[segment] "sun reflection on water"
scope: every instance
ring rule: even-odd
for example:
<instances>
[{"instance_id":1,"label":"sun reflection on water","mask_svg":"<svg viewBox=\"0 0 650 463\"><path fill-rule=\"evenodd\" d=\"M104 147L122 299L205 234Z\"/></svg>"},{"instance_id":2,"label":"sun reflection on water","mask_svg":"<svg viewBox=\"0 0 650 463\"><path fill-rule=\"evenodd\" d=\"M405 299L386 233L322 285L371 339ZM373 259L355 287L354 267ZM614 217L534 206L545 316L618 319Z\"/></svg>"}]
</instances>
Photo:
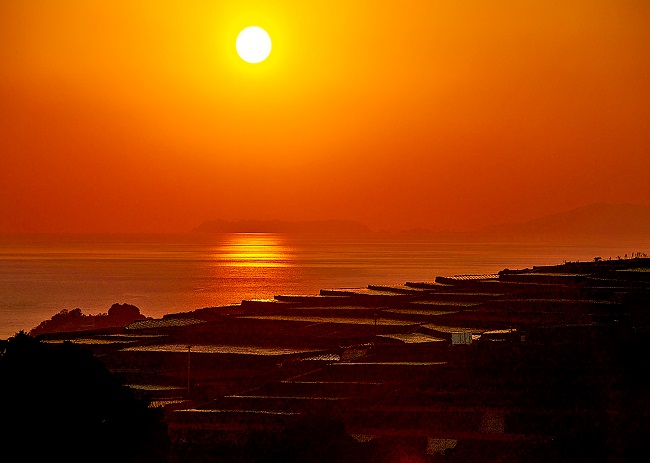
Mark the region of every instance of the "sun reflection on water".
<instances>
[{"instance_id":1,"label":"sun reflection on water","mask_svg":"<svg viewBox=\"0 0 650 463\"><path fill-rule=\"evenodd\" d=\"M230 235L228 240L215 251L212 257L222 265L233 267L264 268L275 267L288 267L290 264L289 250L281 236L275 234L259 233L240 233Z\"/></svg>"}]
</instances>

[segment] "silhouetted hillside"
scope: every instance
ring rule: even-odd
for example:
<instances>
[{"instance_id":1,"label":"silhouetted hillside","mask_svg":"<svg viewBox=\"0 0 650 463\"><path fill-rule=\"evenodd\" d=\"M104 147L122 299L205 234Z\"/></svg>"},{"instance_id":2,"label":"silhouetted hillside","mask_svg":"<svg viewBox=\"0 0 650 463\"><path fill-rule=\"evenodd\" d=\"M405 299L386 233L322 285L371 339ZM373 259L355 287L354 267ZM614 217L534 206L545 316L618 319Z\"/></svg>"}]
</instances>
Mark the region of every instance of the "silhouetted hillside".
<instances>
[{"instance_id":1,"label":"silhouetted hillside","mask_svg":"<svg viewBox=\"0 0 650 463\"><path fill-rule=\"evenodd\" d=\"M193 232L206 233L368 233L370 230L364 225L358 222L343 220L305 221L254 220L227 221L218 219L205 222L193 230Z\"/></svg>"},{"instance_id":2,"label":"silhouetted hillside","mask_svg":"<svg viewBox=\"0 0 650 463\"><path fill-rule=\"evenodd\" d=\"M626 238L650 237L650 207L642 205L596 203L564 212L546 216L522 223L509 223L488 227L482 230L480 234L485 236L532 240L539 239L574 239L579 238L608 240Z\"/></svg>"},{"instance_id":3,"label":"silhouetted hillside","mask_svg":"<svg viewBox=\"0 0 650 463\"><path fill-rule=\"evenodd\" d=\"M101 462L162 463L167 461L169 442L163 412L159 409L150 408L148 399L141 399L115 376L90 352L73 343L45 344L21 332L8 340L0 342L0 445L3 453L3 461L24 461Z\"/></svg>"}]
</instances>

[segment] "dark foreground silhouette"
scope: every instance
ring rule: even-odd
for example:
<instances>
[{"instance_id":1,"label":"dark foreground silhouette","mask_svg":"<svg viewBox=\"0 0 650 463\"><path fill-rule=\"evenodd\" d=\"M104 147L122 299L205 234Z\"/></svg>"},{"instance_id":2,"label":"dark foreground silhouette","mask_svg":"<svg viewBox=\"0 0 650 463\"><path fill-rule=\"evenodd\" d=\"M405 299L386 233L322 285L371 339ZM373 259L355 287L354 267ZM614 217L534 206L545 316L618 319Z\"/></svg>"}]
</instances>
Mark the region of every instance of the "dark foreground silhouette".
<instances>
[{"instance_id":1,"label":"dark foreground silhouette","mask_svg":"<svg viewBox=\"0 0 650 463\"><path fill-rule=\"evenodd\" d=\"M22 332L0 343L0 445L4 460L12 454L17 461L55 461L74 462L78 461L109 462L165 462L169 444L160 409L148 408L148 401L137 398L89 352L71 343L45 344Z\"/></svg>"}]
</instances>

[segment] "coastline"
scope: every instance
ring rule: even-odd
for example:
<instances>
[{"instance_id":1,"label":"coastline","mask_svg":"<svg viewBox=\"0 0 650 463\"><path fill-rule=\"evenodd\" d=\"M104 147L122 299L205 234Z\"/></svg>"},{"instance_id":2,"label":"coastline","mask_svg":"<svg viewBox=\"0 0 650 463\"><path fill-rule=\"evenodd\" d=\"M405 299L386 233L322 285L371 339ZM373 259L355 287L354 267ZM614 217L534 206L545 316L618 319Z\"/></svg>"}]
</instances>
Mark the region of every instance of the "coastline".
<instances>
[{"instance_id":1,"label":"coastline","mask_svg":"<svg viewBox=\"0 0 650 463\"><path fill-rule=\"evenodd\" d=\"M637 369L647 366L650 335L650 258L633 258L508 269L490 275L467 275L360 288L323 289L318 295L283 294L270 299L242 301L239 305L205 308L132 323L121 329L49 334L38 337L47 342L75 342L90 350L134 389L163 409L176 461L235 461L247 452L268 451L264 446L249 447L262 434L272 441L284 430L305 422L334 421L375 458L382 449L403 452L403 457L455 462L486 455L517 461L543 461L572 453L625 459L646 434L636 412L643 409L647 381L634 387L629 380ZM627 393L625 403L616 400L619 391ZM611 422L612 413L619 417L616 427Z\"/></svg>"},{"instance_id":2,"label":"coastline","mask_svg":"<svg viewBox=\"0 0 650 463\"><path fill-rule=\"evenodd\" d=\"M408 280L430 280L440 275L447 276L464 273L493 273L505 268L558 264L567 259L592 261L595 256L612 257L650 248L649 241L613 242L603 241L597 245L475 242L440 242L427 236L385 234L316 237L279 234L183 234L179 235L68 235L63 238L59 235L20 236L19 241L0 241L0 286L3 296L0 304L0 338L5 339L22 329L28 331L62 310L81 309L86 316L104 313L115 303L134 304L146 316L159 318L165 314L221 305L238 304L244 299L270 298L279 293L314 294L325 288L402 284Z\"/></svg>"}]
</instances>

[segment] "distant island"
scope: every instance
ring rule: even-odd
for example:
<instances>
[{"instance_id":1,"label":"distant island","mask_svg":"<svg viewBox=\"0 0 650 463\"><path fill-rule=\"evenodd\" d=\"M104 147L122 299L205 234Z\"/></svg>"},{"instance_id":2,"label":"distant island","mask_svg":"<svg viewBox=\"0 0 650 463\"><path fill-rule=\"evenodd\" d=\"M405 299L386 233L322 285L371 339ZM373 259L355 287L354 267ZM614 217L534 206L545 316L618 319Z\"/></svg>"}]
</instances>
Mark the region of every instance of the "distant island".
<instances>
[{"instance_id":1,"label":"distant island","mask_svg":"<svg viewBox=\"0 0 650 463\"><path fill-rule=\"evenodd\" d=\"M635 204L595 203L565 211L521 222L510 222L491 225L475 231L435 231L424 228L417 228L400 232L412 235L424 235L441 241L448 240L461 240L470 242L487 241L536 242L546 241L575 243L579 242L636 240L650 238L650 206Z\"/></svg>"},{"instance_id":2,"label":"distant island","mask_svg":"<svg viewBox=\"0 0 650 463\"><path fill-rule=\"evenodd\" d=\"M618 241L628 239L636 240L650 238L650 206L638 204L593 203L569 210L532 219L527 221L502 223L471 231L434 230L422 227L398 231L379 230L378 233L393 233L416 236L426 236L431 239L442 241L489 241L535 242L539 241L568 242ZM325 233L351 234L374 233L371 229L359 222L350 220L285 221L277 220L245 220L231 221L218 219L206 221L191 231L197 233Z\"/></svg>"},{"instance_id":3,"label":"distant island","mask_svg":"<svg viewBox=\"0 0 650 463\"><path fill-rule=\"evenodd\" d=\"M479 233L484 236L495 237L502 237L514 240L561 239L622 239L627 238L650 237L650 206L635 204L622 204L594 203L585 206L519 223L507 223L484 228Z\"/></svg>"},{"instance_id":4,"label":"distant island","mask_svg":"<svg viewBox=\"0 0 650 463\"><path fill-rule=\"evenodd\" d=\"M218 219L216 220L206 221L191 231L198 233L341 233L345 234L356 233L369 233L370 229L366 226L356 221L340 220L296 221L266 220L248 220L230 221Z\"/></svg>"}]
</instances>

